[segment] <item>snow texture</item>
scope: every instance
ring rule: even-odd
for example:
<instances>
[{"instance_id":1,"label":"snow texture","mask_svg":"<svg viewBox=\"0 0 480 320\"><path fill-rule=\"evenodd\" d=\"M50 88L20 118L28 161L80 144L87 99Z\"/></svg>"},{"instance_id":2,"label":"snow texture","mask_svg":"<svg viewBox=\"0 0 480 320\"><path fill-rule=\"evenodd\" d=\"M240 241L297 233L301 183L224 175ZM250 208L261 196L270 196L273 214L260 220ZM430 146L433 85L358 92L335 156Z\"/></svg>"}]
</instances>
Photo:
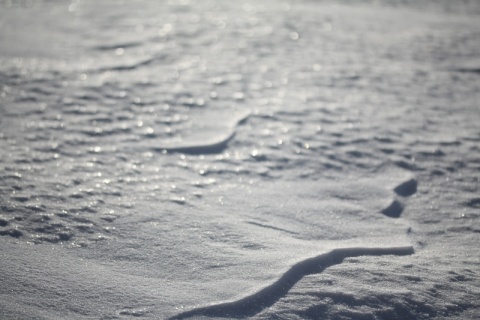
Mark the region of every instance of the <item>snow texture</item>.
<instances>
[{"instance_id":1,"label":"snow texture","mask_svg":"<svg viewBox=\"0 0 480 320\"><path fill-rule=\"evenodd\" d=\"M0 5L0 316L6 319L454 319L477 319L480 312L479 218L480 124L480 3L476 1L331 1L273 1L242 2L210 0L126 1L58 0L3 0Z\"/></svg>"}]
</instances>

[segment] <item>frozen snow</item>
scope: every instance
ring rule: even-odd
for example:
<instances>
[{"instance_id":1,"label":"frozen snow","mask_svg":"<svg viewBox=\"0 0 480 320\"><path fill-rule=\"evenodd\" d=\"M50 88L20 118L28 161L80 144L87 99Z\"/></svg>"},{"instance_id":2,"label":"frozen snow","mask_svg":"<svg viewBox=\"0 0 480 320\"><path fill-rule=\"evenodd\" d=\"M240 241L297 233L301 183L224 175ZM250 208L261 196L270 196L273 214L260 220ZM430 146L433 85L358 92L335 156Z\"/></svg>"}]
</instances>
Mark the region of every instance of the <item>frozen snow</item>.
<instances>
[{"instance_id":1,"label":"frozen snow","mask_svg":"<svg viewBox=\"0 0 480 320\"><path fill-rule=\"evenodd\" d=\"M330 1L282 1L234 2L207 0L131 1L0 1L0 319L211 319L476 319L480 313L479 236L480 108L479 3L475 1L361 1L345 3Z\"/></svg>"}]
</instances>

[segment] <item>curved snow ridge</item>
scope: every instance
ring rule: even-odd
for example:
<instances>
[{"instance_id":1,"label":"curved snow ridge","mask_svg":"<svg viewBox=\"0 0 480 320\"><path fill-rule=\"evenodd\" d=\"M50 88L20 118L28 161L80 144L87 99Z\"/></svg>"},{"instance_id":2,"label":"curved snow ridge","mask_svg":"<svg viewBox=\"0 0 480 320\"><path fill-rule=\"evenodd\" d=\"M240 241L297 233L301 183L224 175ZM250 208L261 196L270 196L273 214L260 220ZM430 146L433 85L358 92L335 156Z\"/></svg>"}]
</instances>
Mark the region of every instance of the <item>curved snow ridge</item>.
<instances>
[{"instance_id":1,"label":"curved snow ridge","mask_svg":"<svg viewBox=\"0 0 480 320\"><path fill-rule=\"evenodd\" d=\"M206 154L213 154L220 153L227 148L228 144L235 136L237 127L246 121L250 115L249 111L238 117L238 118L226 133L213 140L207 141L192 142L188 144L168 146L156 147L151 148L155 151L165 152L172 153L182 153L195 155Z\"/></svg>"},{"instance_id":2,"label":"curved snow ridge","mask_svg":"<svg viewBox=\"0 0 480 320\"><path fill-rule=\"evenodd\" d=\"M202 154L211 154L220 153L227 148L229 142L234 138L235 134L235 130L233 129L225 135L216 139L211 141L205 142L194 143L189 145L176 146L168 147L154 147L153 149L156 151L165 151L169 153L182 153L195 155Z\"/></svg>"},{"instance_id":3,"label":"curved snow ridge","mask_svg":"<svg viewBox=\"0 0 480 320\"><path fill-rule=\"evenodd\" d=\"M242 318L252 316L271 306L280 299L285 296L292 287L305 276L322 272L322 271L331 266L342 263L344 259L349 257L368 256L396 255L399 256L410 255L414 253L414 246L402 246L400 247L356 247L333 249L332 251L298 262L285 272L278 280L257 292L238 300L200 307L189 310L169 318L171 320L189 318L195 316L219 317Z\"/></svg>"}]
</instances>

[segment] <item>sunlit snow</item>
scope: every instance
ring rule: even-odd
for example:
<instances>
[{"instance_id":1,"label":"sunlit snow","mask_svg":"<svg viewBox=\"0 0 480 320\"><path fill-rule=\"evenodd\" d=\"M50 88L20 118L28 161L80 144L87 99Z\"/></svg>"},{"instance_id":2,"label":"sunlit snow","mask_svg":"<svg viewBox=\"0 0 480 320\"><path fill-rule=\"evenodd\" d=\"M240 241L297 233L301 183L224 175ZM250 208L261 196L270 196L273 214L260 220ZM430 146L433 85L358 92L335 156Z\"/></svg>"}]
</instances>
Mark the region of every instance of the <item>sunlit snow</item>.
<instances>
[{"instance_id":1,"label":"sunlit snow","mask_svg":"<svg viewBox=\"0 0 480 320\"><path fill-rule=\"evenodd\" d=\"M0 317L7 319L406 319L476 319L480 313L479 223L480 121L480 2L472 1L292 1L241 2L206 0L131 1L55 0L5 0L0 3Z\"/></svg>"}]
</instances>

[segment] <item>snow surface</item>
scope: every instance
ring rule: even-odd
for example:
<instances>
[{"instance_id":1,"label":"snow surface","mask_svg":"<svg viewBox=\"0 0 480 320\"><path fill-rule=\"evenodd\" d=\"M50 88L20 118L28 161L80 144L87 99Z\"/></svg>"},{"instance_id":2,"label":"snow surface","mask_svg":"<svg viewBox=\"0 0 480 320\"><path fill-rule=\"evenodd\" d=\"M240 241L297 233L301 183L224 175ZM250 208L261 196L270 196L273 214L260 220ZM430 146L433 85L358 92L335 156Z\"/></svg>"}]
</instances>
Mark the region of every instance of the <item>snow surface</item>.
<instances>
[{"instance_id":1,"label":"snow surface","mask_svg":"<svg viewBox=\"0 0 480 320\"><path fill-rule=\"evenodd\" d=\"M0 319L237 319L477 319L480 314L479 210L480 148L480 3L476 1L302 1L266 1L244 2L203 0L133 1L0 1Z\"/></svg>"}]
</instances>

